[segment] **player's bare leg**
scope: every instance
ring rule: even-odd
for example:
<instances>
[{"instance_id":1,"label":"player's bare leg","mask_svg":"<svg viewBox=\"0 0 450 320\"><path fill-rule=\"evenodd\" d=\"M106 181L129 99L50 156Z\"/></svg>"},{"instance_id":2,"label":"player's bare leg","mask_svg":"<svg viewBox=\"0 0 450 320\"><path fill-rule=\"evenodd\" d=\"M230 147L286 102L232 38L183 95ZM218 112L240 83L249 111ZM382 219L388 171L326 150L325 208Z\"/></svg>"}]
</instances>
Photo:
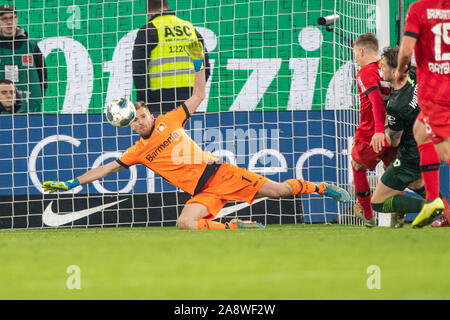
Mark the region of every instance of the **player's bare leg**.
<instances>
[{"instance_id":1,"label":"player's bare leg","mask_svg":"<svg viewBox=\"0 0 450 320\"><path fill-rule=\"evenodd\" d=\"M424 200L402 194L403 191L393 189L387 186L380 180L378 183L376 188L372 197L372 209L378 212L392 213L392 218L394 221L394 228L399 228L403 227L406 213L415 213L420 211L423 205ZM423 186L423 182L421 178L408 185L413 190L420 190Z\"/></svg>"},{"instance_id":2,"label":"player's bare leg","mask_svg":"<svg viewBox=\"0 0 450 320\"><path fill-rule=\"evenodd\" d=\"M450 162L450 138L448 138L436 144L435 145L436 151L437 151L439 155L441 160L450 165L449 160Z\"/></svg>"},{"instance_id":3,"label":"player's bare leg","mask_svg":"<svg viewBox=\"0 0 450 320\"><path fill-rule=\"evenodd\" d=\"M200 203L190 203L186 204L177 220L177 225L179 229L211 229L215 230L232 229L237 229L236 225L223 224L218 222L212 221L208 219L203 219L209 215L208 210L206 206Z\"/></svg>"},{"instance_id":4,"label":"player's bare leg","mask_svg":"<svg viewBox=\"0 0 450 320\"><path fill-rule=\"evenodd\" d=\"M326 183L320 183L316 184L312 182L300 179L290 179L280 183L268 179L262 186L256 194L256 198L266 197L275 198L282 198L298 194L305 194L316 193L330 197L338 201L345 202L350 202L350 195L343 189L332 184Z\"/></svg>"},{"instance_id":5,"label":"player's bare leg","mask_svg":"<svg viewBox=\"0 0 450 320\"><path fill-rule=\"evenodd\" d=\"M372 208L379 212L384 212L383 207L386 201L402 193L401 191L395 190L387 186L380 180L377 184L376 188L372 196L371 200ZM394 222L394 227L399 228L403 227L404 223L405 213L397 212L393 212L392 217L395 221Z\"/></svg>"},{"instance_id":6,"label":"player's bare leg","mask_svg":"<svg viewBox=\"0 0 450 320\"><path fill-rule=\"evenodd\" d=\"M422 121L416 120L413 128L414 137L418 145L424 144L432 141L429 136L428 136L426 127Z\"/></svg>"},{"instance_id":7,"label":"player's bare leg","mask_svg":"<svg viewBox=\"0 0 450 320\"><path fill-rule=\"evenodd\" d=\"M283 182L279 183L272 180L267 180L261 187L258 191L255 197L258 198L266 197L273 198L283 198L292 195L292 190L293 190L292 186L287 183Z\"/></svg>"},{"instance_id":8,"label":"player's bare leg","mask_svg":"<svg viewBox=\"0 0 450 320\"><path fill-rule=\"evenodd\" d=\"M207 216L208 216L208 212L207 208L203 205L199 203L195 203L191 204L186 204L177 220L177 225L179 229L197 229L198 223L199 220Z\"/></svg>"},{"instance_id":9,"label":"player's bare leg","mask_svg":"<svg viewBox=\"0 0 450 320\"><path fill-rule=\"evenodd\" d=\"M402 193L402 191L392 189L385 185L384 185L382 181L380 180L377 184L376 188L372 196L372 203L382 203L386 201L388 199L396 195L398 195Z\"/></svg>"},{"instance_id":10,"label":"player's bare leg","mask_svg":"<svg viewBox=\"0 0 450 320\"><path fill-rule=\"evenodd\" d=\"M190 203L185 206L182 211L177 221L177 225L179 229L204 229L213 230L236 229L242 229L265 228L262 224L254 222L248 221L242 221L238 219L234 219L229 222L222 223L210 220L211 219L204 219L209 215L207 207L202 204L198 203Z\"/></svg>"},{"instance_id":11,"label":"player's bare leg","mask_svg":"<svg viewBox=\"0 0 450 320\"><path fill-rule=\"evenodd\" d=\"M412 190L418 190L424 187L424 185L423 178L421 178L417 179L417 180L413 182L408 185L408 188Z\"/></svg>"}]
</instances>

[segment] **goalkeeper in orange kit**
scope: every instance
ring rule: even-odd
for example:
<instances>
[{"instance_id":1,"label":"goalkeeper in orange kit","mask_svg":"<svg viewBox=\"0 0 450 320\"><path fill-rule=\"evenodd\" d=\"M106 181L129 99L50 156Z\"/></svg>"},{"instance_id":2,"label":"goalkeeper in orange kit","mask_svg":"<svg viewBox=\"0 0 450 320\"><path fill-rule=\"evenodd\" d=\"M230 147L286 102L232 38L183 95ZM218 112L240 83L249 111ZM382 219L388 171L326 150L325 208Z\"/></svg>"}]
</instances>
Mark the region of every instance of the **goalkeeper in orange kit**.
<instances>
[{"instance_id":1,"label":"goalkeeper in orange kit","mask_svg":"<svg viewBox=\"0 0 450 320\"><path fill-rule=\"evenodd\" d=\"M89 183L136 164L142 164L159 174L170 183L193 196L185 205L177 221L177 226L181 229L219 229L260 228L265 226L258 223L234 219L229 222L223 223L211 221L225 205L229 201L244 201L251 203L257 198L266 197L277 198L300 194L316 193L331 197L341 202L350 202L350 197L348 192L336 186L326 183L317 184L299 179L290 179L280 183L270 180L265 177L228 163L220 161L209 152L204 151L186 134L184 127L188 119L196 110L205 96L205 74L203 66L203 48L200 42L194 41L185 47L192 60L195 71L195 82L192 96L180 106L172 111L159 116L155 119L143 102L136 102L136 118L131 124L131 128L142 137L118 159L99 167L93 169L74 179L64 182L50 181L44 182L43 186L45 190L52 192L59 190L68 190L80 185Z\"/></svg>"}]
</instances>

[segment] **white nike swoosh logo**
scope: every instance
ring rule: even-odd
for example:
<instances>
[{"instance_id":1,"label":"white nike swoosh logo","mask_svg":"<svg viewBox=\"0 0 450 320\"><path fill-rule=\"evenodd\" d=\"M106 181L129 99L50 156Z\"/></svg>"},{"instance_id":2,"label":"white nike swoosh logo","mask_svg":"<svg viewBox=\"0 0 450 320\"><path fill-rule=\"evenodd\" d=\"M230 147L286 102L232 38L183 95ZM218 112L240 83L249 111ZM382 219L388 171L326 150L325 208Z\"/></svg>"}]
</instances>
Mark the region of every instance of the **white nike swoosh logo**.
<instances>
[{"instance_id":1,"label":"white nike swoosh logo","mask_svg":"<svg viewBox=\"0 0 450 320\"><path fill-rule=\"evenodd\" d=\"M242 203L228 207L221 209L214 219L213 220L218 218L223 217L230 214L247 207L247 206L251 206L247 203L245 202L243 203ZM251 205L258 203L259 202L268 199L268 197L264 197L254 201Z\"/></svg>"},{"instance_id":2,"label":"white nike swoosh logo","mask_svg":"<svg viewBox=\"0 0 450 320\"><path fill-rule=\"evenodd\" d=\"M128 199L123 199L115 202L103 205L92 208L85 209L80 211L70 213L58 214L54 213L52 209L52 205L53 201L47 206L42 216L42 220L45 225L54 227L63 225L80 219L88 216L94 213L113 206Z\"/></svg>"}]
</instances>

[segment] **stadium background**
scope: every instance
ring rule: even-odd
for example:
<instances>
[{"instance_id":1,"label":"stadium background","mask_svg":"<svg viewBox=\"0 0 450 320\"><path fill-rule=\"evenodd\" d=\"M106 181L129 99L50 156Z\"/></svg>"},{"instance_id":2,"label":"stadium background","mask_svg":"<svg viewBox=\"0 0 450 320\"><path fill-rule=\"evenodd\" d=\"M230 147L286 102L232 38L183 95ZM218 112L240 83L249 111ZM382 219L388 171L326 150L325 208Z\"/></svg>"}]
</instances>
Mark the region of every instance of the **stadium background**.
<instances>
[{"instance_id":1,"label":"stadium background","mask_svg":"<svg viewBox=\"0 0 450 320\"><path fill-rule=\"evenodd\" d=\"M145 1L126 1L104 2L99 0L81 1L66 0L12 1L18 12L19 22L38 43L46 58L49 82L41 115L3 116L0 134L0 228L42 227L41 214L51 199L58 199L61 212L105 202L107 198L121 199L133 192L133 201L124 202L117 215L100 214L78 221L75 225L121 224L126 225L160 225L163 220L172 225L180 205L187 198L174 188L142 167L136 168L134 181L128 171L106 179L102 185L92 184L76 191L76 195L43 195L39 185L43 180L70 179L104 160L116 157L137 139L129 129L115 129L106 122L102 113L104 105L117 96L134 96L131 72L131 49L136 30L146 23ZM240 153L234 153L236 163L280 181L296 176L315 181L325 180L347 184L349 180L347 152L351 145L351 135L339 136L349 125L346 111L356 108L347 98L339 105L331 103L338 98L331 84L343 80L338 76L347 61L334 59L334 51L343 49L333 39L333 34L316 25L318 17L333 13L334 1L258 1L220 0L169 1L170 6L182 18L189 20L204 33L212 64L212 76L207 88L208 96L200 111L207 111L193 116L186 129L201 146L213 150L236 150L236 142L228 133L238 130L249 137ZM300 213L264 222L316 222L333 221L340 209L334 201L312 196L303 199L300 210L297 202L287 201L288 210ZM365 10L366 29L376 32L375 7L361 7L355 2L353 10ZM396 44L398 37L398 28L394 27L398 8L394 3L390 15L390 44ZM448 166L441 169L441 190L448 195L449 181ZM204 138L212 131L226 138L219 141L210 141ZM258 152L275 150L269 160ZM150 202L150 210L140 206ZM252 72L259 66L263 72ZM350 125L355 125L355 112ZM340 92L340 98L348 92Z\"/></svg>"}]
</instances>

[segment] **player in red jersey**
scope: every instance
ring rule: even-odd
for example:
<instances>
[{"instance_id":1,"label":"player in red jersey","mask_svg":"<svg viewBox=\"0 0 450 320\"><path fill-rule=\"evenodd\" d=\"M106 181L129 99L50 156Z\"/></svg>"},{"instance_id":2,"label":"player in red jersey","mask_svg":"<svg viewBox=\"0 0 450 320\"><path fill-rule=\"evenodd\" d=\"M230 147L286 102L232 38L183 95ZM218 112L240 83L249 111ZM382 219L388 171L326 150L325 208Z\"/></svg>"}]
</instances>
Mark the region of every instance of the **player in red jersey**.
<instances>
[{"instance_id":1,"label":"player in red jersey","mask_svg":"<svg viewBox=\"0 0 450 320\"><path fill-rule=\"evenodd\" d=\"M417 67L418 93L418 100L421 110L414 127L414 135L419 147L421 158L420 162L422 174L426 190L426 201L422 209L412 224L413 227L422 227L433 222L433 219L445 210L444 219L439 225L448 225L448 209L439 196L439 174L440 158L447 164L450 160L450 32L450 0L422 0L411 4L408 10L404 35L400 49L396 77L401 81L405 76L414 51Z\"/></svg>"},{"instance_id":2,"label":"player in red jersey","mask_svg":"<svg viewBox=\"0 0 450 320\"><path fill-rule=\"evenodd\" d=\"M386 167L395 159L397 148L390 147L387 143L384 133L385 117L385 102L390 92L390 86L382 86L378 40L375 34L371 33L366 33L359 36L355 41L353 51L356 62L361 68L357 74L357 80L360 97L360 122L356 130L354 143L351 154L352 156L352 166L356 195L358 202L355 206L355 215L364 222L367 227L371 227L375 226L375 219L373 215L373 210L371 206L371 194L369 182L367 176L367 170L374 170L377 164L382 160Z\"/></svg>"}]
</instances>

